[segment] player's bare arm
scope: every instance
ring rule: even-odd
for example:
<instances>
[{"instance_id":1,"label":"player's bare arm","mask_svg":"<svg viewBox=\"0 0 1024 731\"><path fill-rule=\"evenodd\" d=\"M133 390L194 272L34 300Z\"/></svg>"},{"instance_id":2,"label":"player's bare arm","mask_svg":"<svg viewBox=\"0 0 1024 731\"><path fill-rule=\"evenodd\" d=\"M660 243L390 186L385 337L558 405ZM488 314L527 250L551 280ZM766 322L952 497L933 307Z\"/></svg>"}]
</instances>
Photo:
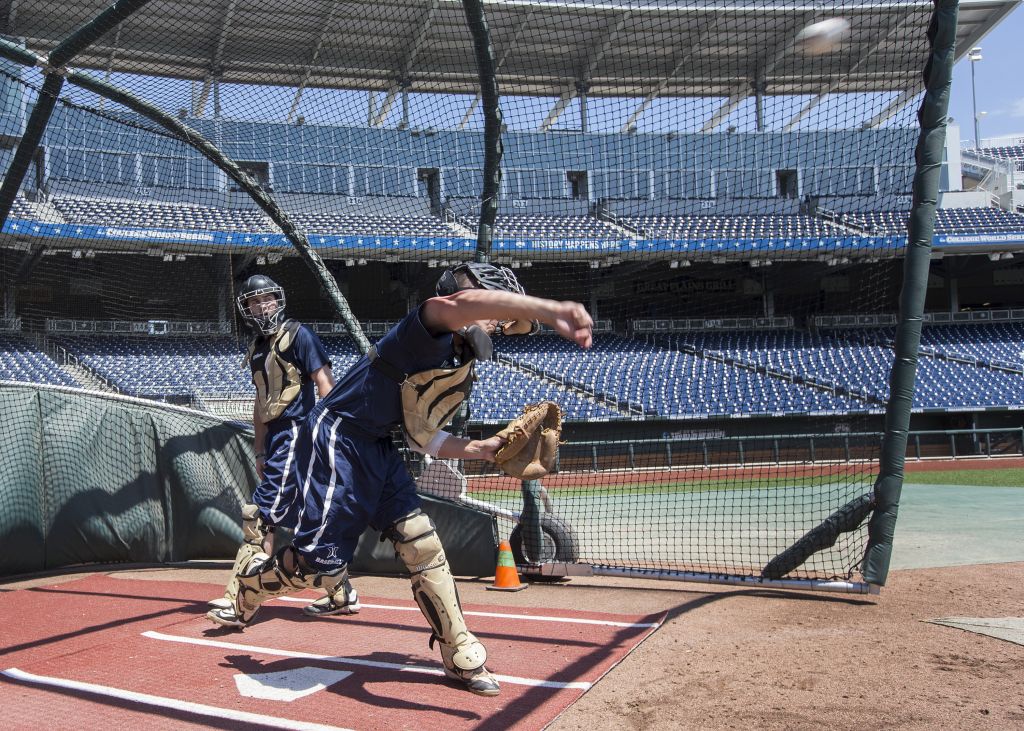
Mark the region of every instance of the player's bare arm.
<instances>
[{"instance_id":1,"label":"player's bare arm","mask_svg":"<svg viewBox=\"0 0 1024 731\"><path fill-rule=\"evenodd\" d=\"M263 468L266 456L264 452L267 429L266 424L263 423L257 406L254 402L253 416L254 434L255 466L258 477L262 480L264 477Z\"/></svg>"},{"instance_id":2,"label":"player's bare arm","mask_svg":"<svg viewBox=\"0 0 1024 731\"><path fill-rule=\"evenodd\" d=\"M311 378L315 384L319 398L326 396L333 388L335 384L335 379L331 368L328 364L311 373Z\"/></svg>"},{"instance_id":3,"label":"player's bare arm","mask_svg":"<svg viewBox=\"0 0 1024 731\"><path fill-rule=\"evenodd\" d=\"M440 459L454 459L495 461L495 454L507 441L497 435L484 440L473 440L449 435L438 450L436 457Z\"/></svg>"},{"instance_id":4,"label":"player's bare arm","mask_svg":"<svg viewBox=\"0 0 1024 731\"><path fill-rule=\"evenodd\" d=\"M569 301L558 301L501 291L477 289L458 291L448 296L431 298L424 303L421 309L421 320L428 331L435 335L447 332L455 332L471 324L489 321L537 320L552 327L559 335L588 349L592 342L592 319L582 304Z\"/></svg>"}]
</instances>

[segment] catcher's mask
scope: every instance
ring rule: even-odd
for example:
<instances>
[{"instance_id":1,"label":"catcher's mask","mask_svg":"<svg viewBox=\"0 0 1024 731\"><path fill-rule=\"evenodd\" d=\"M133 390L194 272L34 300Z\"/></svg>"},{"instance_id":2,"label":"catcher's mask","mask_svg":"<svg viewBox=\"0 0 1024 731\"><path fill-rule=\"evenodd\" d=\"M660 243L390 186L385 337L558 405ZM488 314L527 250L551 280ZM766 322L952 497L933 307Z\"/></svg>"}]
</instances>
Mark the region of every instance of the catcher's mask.
<instances>
[{"instance_id":1,"label":"catcher's mask","mask_svg":"<svg viewBox=\"0 0 1024 731\"><path fill-rule=\"evenodd\" d=\"M438 296L447 296L463 289L474 288L505 291L525 295L525 291L518 281L514 273L507 267L475 262L466 262L444 272L436 285L436 292ZM456 274L465 274L472 283L472 287L460 286Z\"/></svg>"},{"instance_id":2,"label":"catcher's mask","mask_svg":"<svg viewBox=\"0 0 1024 731\"><path fill-rule=\"evenodd\" d=\"M264 335L271 335L278 331L285 320L285 310L286 300L284 290L271 279L264 275L257 274L250 277L244 282L236 299L237 307L246 324L254 330ZM250 300L270 294L274 299L258 303Z\"/></svg>"},{"instance_id":3,"label":"catcher's mask","mask_svg":"<svg viewBox=\"0 0 1024 731\"><path fill-rule=\"evenodd\" d=\"M462 290L475 288L510 292L516 294L525 294L525 290L512 271L508 267L476 262L466 262L444 272L436 284L435 291L438 296L447 296ZM503 321L498 323L497 334L516 335L532 335L539 331L539 323L535 321ZM463 274L472 284L468 286L460 286L458 274Z\"/></svg>"}]
</instances>

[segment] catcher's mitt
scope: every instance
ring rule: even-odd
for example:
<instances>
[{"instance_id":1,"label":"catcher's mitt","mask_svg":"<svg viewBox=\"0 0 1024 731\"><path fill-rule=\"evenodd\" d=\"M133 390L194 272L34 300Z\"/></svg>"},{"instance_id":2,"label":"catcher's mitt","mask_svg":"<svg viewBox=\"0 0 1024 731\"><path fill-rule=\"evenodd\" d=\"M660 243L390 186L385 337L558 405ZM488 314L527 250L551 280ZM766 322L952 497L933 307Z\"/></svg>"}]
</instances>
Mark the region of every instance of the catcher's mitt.
<instances>
[{"instance_id":1,"label":"catcher's mitt","mask_svg":"<svg viewBox=\"0 0 1024 731\"><path fill-rule=\"evenodd\" d=\"M496 435L508 441L495 455L495 461L506 474L524 480L539 479L554 469L561 432L561 410L555 402L544 401L537 404L526 405L522 415L513 420Z\"/></svg>"}]
</instances>

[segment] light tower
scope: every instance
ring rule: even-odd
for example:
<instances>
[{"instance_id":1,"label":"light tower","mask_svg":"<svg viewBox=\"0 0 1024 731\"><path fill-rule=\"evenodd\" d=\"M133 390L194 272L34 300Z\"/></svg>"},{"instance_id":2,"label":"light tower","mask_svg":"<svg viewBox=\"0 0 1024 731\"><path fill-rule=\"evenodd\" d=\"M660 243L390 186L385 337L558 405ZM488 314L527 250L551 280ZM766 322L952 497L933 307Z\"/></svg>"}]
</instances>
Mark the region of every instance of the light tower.
<instances>
[{"instance_id":1,"label":"light tower","mask_svg":"<svg viewBox=\"0 0 1024 731\"><path fill-rule=\"evenodd\" d=\"M979 116L977 109L975 81L975 63L983 58L981 54L981 47L972 47L968 53L968 58L971 63L972 98L974 122L975 144L975 149L981 149L981 144Z\"/></svg>"}]
</instances>

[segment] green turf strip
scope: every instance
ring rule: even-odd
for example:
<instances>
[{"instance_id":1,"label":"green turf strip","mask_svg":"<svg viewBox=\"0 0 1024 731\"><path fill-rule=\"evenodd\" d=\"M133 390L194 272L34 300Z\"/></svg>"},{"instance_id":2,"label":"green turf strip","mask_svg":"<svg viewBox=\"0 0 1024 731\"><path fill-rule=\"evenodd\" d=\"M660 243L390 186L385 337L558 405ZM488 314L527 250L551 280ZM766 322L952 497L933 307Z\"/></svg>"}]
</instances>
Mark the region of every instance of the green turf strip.
<instances>
[{"instance_id":1,"label":"green turf strip","mask_svg":"<svg viewBox=\"0 0 1024 731\"><path fill-rule=\"evenodd\" d=\"M1015 487L1024 488L1024 469L1018 468L997 469L913 471L907 471L903 482L911 484L934 484L964 486L1004 487Z\"/></svg>"},{"instance_id":2,"label":"green turf strip","mask_svg":"<svg viewBox=\"0 0 1024 731\"><path fill-rule=\"evenodd\" d=\"M561 484L550 487L553 496L573 497L673 493L690 493L729 490L766 490L782 488L801 488L837 484L863 484L866 490L873 482L874 478L854 476L827 476L785 477L759 478L746 479L735 477L722 479L640 483L594 486L587 483L582 477L578 485ZM473 490L470 495L477 500L498 500L510 497L510 490Z\"/></svg>"}]
</instances>

